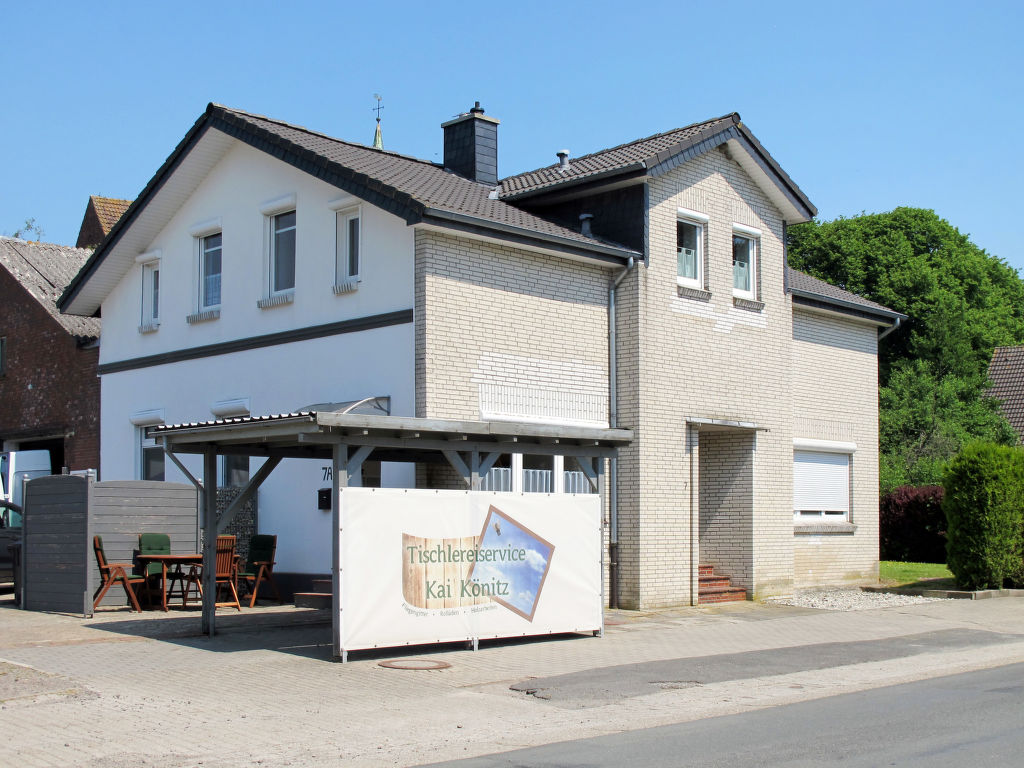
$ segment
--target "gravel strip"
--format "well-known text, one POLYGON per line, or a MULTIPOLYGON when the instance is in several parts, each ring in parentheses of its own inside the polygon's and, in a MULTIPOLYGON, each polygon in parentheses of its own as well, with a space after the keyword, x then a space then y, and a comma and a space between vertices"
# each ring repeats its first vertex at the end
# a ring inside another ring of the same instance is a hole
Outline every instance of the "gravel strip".
POLYGON ((938 601, 948 599, 909 595, 867 592, 854 588, 835 588, 801 591, 790 597, 780 598, 771 598, 766 601, 783 605, 839 611, 857 611, 938 601))

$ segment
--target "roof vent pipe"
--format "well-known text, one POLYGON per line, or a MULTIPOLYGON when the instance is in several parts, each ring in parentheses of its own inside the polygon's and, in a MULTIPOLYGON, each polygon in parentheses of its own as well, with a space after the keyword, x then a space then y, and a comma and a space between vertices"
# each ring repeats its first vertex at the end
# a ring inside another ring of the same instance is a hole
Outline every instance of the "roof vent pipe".
POLYGON ((591 225, 591 220, 593 219, 594 215, 590 213, 582 213, 579 217, 581 224, 581 232, 584 236, 591 237, 593 236, 591 225))
POLYGON ((569 149, 562 149, 556 153, 559 160, 559 170, 564 172, 570 170, 569 155, 569 149))

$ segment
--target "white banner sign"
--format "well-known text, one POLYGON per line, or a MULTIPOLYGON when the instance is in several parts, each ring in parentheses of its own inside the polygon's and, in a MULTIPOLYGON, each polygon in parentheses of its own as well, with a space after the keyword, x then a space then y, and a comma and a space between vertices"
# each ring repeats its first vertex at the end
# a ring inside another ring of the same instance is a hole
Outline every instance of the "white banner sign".
POLYGON ((602 593, 600 497, 596 495, 555 495, 388 489, 344 488, 340 494, 341 556, 341 643, 343 650, 565 632, 588 632, 602 629, 602 593))

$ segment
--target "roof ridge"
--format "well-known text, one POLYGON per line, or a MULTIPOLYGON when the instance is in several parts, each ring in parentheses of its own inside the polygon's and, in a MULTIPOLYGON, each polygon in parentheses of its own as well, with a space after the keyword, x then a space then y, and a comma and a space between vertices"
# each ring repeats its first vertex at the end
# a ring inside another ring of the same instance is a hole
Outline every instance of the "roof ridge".
MULTIPOLYGON (((261 120, 296 130, 321 138, 341 144, 371 151, 407 160, 444 171, 443 165, 428 160, 390 150, 377 148, 357 142, 342 139, 299 125, 267 116, 249 112, 213 102, 210 102, 211 106, 228 112, 247 117, 261 120)), ((478 183, 460 176, 454 174, 459 178, 472 183, 478 183)))
MULTIPOLYGON (((666 130, 644 137, 625 142, 618 145, 597 150, 587 154, 570 158, 570 162, 579 162, 592 157, 614 151, 679 132, 721 121, 732 116, 739 118, 739 114, 735 111, 715 118, 711 118, 686 125, 666 130)), ((500 186, 504 181, 514 178, 557 168, 560 164, 556 162, 551 164, 534 169, 510 175, 498 181, 500 186)))

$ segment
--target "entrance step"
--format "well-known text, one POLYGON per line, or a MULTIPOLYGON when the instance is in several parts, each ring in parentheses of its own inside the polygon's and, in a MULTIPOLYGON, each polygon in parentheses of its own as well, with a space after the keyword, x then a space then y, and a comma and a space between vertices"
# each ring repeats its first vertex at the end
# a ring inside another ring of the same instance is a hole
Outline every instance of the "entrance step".
POLYGON ((747 599, 746 591, 741 587, 732 586, 729 577, 714 574, 712 565, 702 565, 699 568, 698 603, 702 605, 707 604, 742 601, 747 599))
POLYGON ((332 606, 332 579, 313 579, 311 582, 311 591, 305 592, 296 592, 294 595, 294 600, 296 607, 324 609, 330 609, 332 606))
POLYGON ((332 596, 328 591, 327 593, 319 592, 296 592, 294 595, 294 602, 296 607, 303 608, 328 609, 332 608, 332 596))

